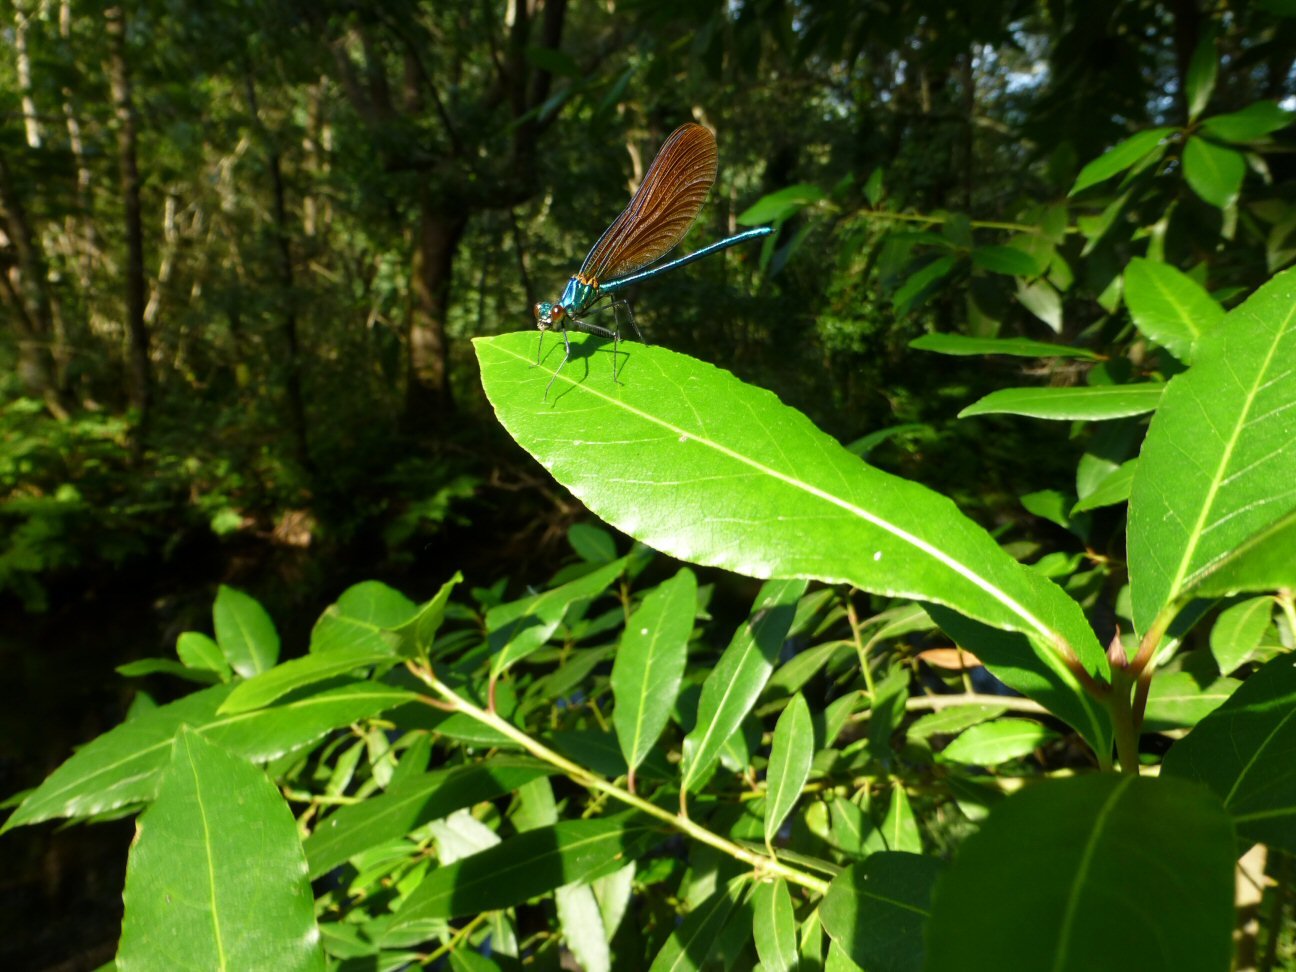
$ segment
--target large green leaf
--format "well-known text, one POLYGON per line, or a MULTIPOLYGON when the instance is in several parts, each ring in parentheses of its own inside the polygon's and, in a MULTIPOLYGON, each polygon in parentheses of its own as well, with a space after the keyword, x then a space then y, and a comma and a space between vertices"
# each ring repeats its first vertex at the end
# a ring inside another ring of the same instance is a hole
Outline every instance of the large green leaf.
POLYGON ((236 589, 221 584, 213 608, 213 620, 218 644, 234 671, 246 678, 267 670, 277 662, 280 646, 279 637, 270 616, 256 600, 236 589))
POLYGON ((184 727, 175 738, 169 763, 154 804, 140 817, 127 868, 122 933, 116 964, 117 970, 237 969, 324 970, 325 964, 301 847, 293 817, 274 785, 260 770, 184 727))
POLYGON ((766 776, 767 792, 765 811, 765 837, 767 844, 772 842, 783 822, 801 795, 801 791, 809 775, 815 748, 814 730, 809 709, 803 697, 798 693, 792 697, 776 724, 766 776))
POLYGON ((636 769, 656 742, 667 723, 678 694, 687 659, 687 648, 696 615, 697 587, 693 573, 686 568, 647 595, 627 623, 611 672, 611 686, 615 701, 613 720, 623 755, 631 773, 636 769))
POLYGON ((1235 839, 1233 828, 1220 802, 1204 788, 1183 781, 1105 774, 1037 783, 996 806, 977 832, 962 843, 953 865, 937 883, 926 938, 929 972, 1001 972, 1006 969, 1075 972, 1103 969, 1137 969, 1141 972, 1216 972, 1228 968, 1231 949, 1235 839))
POLYGON ((932 890, 941 868, 939 860, 915 854, 893 851, 883 851, 871 855, 866 862, 849 867, 834 878, 820 908, 820 914, 825 930, 856 964, 870 972, 921 972, 924 960, 923 929, 929 915, 932 890))
POLYGON ((629 822, 625 817, 565 821, 522 833, 488 849, 433 870, 406 899, 395 916, 390 929, 393 933, 433 918, 450 918, 518 905, 528 899, 570 883, 587 881, 618 870, 641 852, 653 835, 643 824, 629 822))
POLYGON ((1226 209, 1237 201, 1246 169, 1245 157, 1239 152, 1213 143, 1199 137, 1193 137, 1188 140, 1183 153, 1184 176, 1192 190, 1205 201, 1221 209, 1226 209))
POLYGON ((1296 352, 1296 269, 1275 277, 1200 339, 1194 367, 1170 380, 1142 449, 1130 496, 1128 554, 1134 627, 1144 633, 1162 610, 1196 592, 1214 573, 1260 563, 1264 568, 1239 578, 1235 589, 1260 590, 1296 584, 1296 558, 1282 555, 1292 547, 1273 540, 1275 527, 1296 511, 1296 384, 1289 376, 1296 352))
POLYGON ((1137 257, 1131 260, 1124 274, 1124 299, 1136 326, 1145 334, 1162 345, 1181 361, 1191 364, 1195 345, 1202 333, 1217 326, 1224 317, 1224 311, 1202 286, 1190 277, 1168 264, 1137 257))
POLYGON ((694 728, 685 739, 682 788, 686 791, 702 782, 724 746, 753 707, 770 676, 794 617, 796 603, 806 589, 805 581, 768 581, 758 594, 751 617, 740 628, 703 684, 694 728))
POLYGON ((496 756, 484 761, 427 773, 358 804, 341 808, 321 822, 304 844, 312 878, 318 877, 357 854, 386 841, 401 837, 423 824, 480 802, 504 795, 555 771, 544 764, 520 757, 496 756))
POLYGON ((1191 733, 1172 747, 1163 764, 1163 776, 1191 778, 1207 785, 1222 799, 1241 835, 1291 852, 1296 851, 1296 718, 1296 665, 1291 654, 1283 654, 1267 663, 1239 687, 1228 700, 1199 722, 1191 733))
MULTIPOLYGON (((1078 604, 1048 579, 1016 562, 944 496, 868 466, 768 392, 743 384, 725 371, 662 348, 623 344, 628 356, 616 385, 588 360, 604 343, 585 335, 572 336, 573 359, 559 373, 546 401, 545 392, 556 359, 535 367, 533 335, 517 333, 475 341, 486 391, 505 429, 601 518, 654 548, 679 558, 759 577, 799 577, 849 583, 871 592, 943 603, 986 624, 1029 633, 1033 650, 1043 657, 1071 650, 1090 671, 1106 676, 1107 660, 1078 604)), ((1027 656, 1017 662, 1024 667, 1053 663, 1027 656)))
POLYGON ((963 409, 958 417, 968 417, 983 414, 1012 414, 1045 419, 1066 420, 1107 420, 1147 413, 1155 410, 1165 386, 1159 383, 1072 387, 1011 388, 997 390, 963 409))
POLYGON ((201 691, 127 721, 88 743, 65 762, 25 799, 6 823, 4 829, 57 817, 82 817, 153 799, 157 791, 159 773, 170 757, 172 740, 182 725, 198 730, 210 741, 253 761, 270 760, 314 741, 330 730, 369 717, 417 698, 411 692, 385 685, 363 682, 329 689, 267 709, 230 715, 217 715, 217 710, 232 688, 224 685, 201 691))

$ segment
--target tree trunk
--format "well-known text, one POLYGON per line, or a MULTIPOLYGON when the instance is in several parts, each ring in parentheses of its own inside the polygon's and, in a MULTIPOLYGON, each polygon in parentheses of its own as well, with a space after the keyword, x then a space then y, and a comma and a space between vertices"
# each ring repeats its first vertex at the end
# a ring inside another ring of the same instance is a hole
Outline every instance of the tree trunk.
POLYGON ((0 236, 7 236, 16 255, 16 263, 0 266, 0 302, 9 306, 17 338, 17 371, 25 394, 43 400, 56 416, 64 417, 67 413, 55 348, 54 317, 45 260, 4 156, 0 152, 0 236))
POLYGON ((298 324, 296 313, 295 275, 288 218, 285 182, 283 178, 281 154, 274 137, 261 119, 254 78, 249 66, 245 72, 247 100, 253 123, 263 138, 272 185, 274 223, 273 232, 278 253, 279 300, 286 358, 285 388, 295 455, 298 464, 313 478, 315 469, 310 453, 302 387, 298 324))
POLYGON ((420 194, 420 218, 414 245, 411 273, 411 299, 408 324, 409 358, 409 379, 406 396, 407 419, 418 424, 430 420, 439 423, 454 410, 449 378, 448 345, 446 326, 455 253, 467 223, 467 213, 444 206, 426 187, 420 194))
POLYGON ((139 174, 138 170, 136 122, 126 55, 126 24, 124 8, 114 5, 105 11, 107 32, 110 39, 108 71, 116 120, 120 190, 123 200, 126 244, 127 248, 125 308, 129 347, 128 353, 129 397, 132 406, 139 412, 139 432, 147 430, 152 396, 152 384, 149 354, 149 336, 145 320, 146 292, 139 174))

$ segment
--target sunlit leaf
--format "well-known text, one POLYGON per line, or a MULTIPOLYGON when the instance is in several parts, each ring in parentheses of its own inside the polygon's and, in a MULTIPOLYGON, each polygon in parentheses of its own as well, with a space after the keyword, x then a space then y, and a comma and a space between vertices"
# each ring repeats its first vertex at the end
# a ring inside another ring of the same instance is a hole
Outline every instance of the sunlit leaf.
POLYGON ((1230 674, 1246 661, 1259 644, 1269 626, 1275 603, 1271 597, 1255 597, 1230 606, 1221 613, 1212 628, 1210 636, 1210 650, 1222 675, 1230 674))
POLYGON ((1295 116, 1272 101, 1258 101, 1236 112, 1214 116, 1203 120, 1201 124, 1202 130, 1214 138, 1231 143, 1247 143, 1256 141, 1291 124, 1295 116))
POLYGON ((1053 583, 1010 558, 989 535, 936 493, 872 469, 768 393, 739 382, 729 374, 663 348, 622 343, 628 356, 617 385, 584 370, 591 350, 605 345, 585 335, 572 335, 573 359, 558 375, 546 401, 551 365, 535 367, 532 335, 516 333, 475 341, 487 393, 507 430, 600 517, 657 550, 688 560, 754 575, 846 581, 871 592, 943 602, 987 624, 1030 633, 1028 656, 1017 660, 1018 668, 1048 668, 1067 678, 1058 653, 1065 644, 1091 672, 1106 675, 1106 658, 1078 605, 1053 583))
POLYGON ((213 609, 213 618, 217 642, 234 671, 246 678, 267 670, 277 662, 279 651, 279 638, 271 617, 258 602, 243 592, 221 584, 213 609))
MULTIPOLYGON (((1272 280, 1200 338, 1195 365, 1169 382, 1144 442, 1129 501, 1128 557, 1134 620, 1137 631, 1145 633, 1159 612, 1201 587, 1213 575, 1248 555, 1248 545, 1268 535, 1296 508, 1296 387, 1290 379, 1291 362, 1296 359, 1296 271, 1287 271, 1272 280)), ((1236 589, 1255 590, 1296 584, 1296 558, 1282 556, 1286 542, 1260 548, 1262 569, 1236 589)))
POLYGON ((1113 385, 1073 387, 1012 388, 996 390, 959 412, 959 418, 983 414, 1012 414, 1044 419, 1101 421, 1143 414, 1155 410, 1165 387, 1158 382, 1132 385, 1113 385))
POLYGON ((217 715, 217 709, 232 688, 226 685, 210 688, 138 716, 106 732, 77 751, 28 796, 6 823, 4 829, 57 817, 84 817, 152 799, 157 792, 158 774, 170 757, 172 740, 182 725, 200 731, 209 741, 256 762, 272 759, 316 740, 330 730, 370 717, 416 698, 411 692, 380 684, 360 683, 344 685, 265 709, 230 715, 217 715))
POLYGON ((726 742, 736 731, 759 697, 770 675, 794 616, 795 606, 807 586, 805 581, 768 581, 758 594, 751 617, 740 628, 703 684, 695 726, 685 739, 682 787, 686 792, 703 780, 726 742))
POLYGON ((1192 190, 1205 201, 1221 209, 1226 209, 1237 201, 1246 169, 1245 157, 1238 151, 1220 146, 1199 137, 1189 139, 1184 149, 1183 158, 1184 175, 1192 190))
POLYGON ((955 334, 933 334, 924 334, 909 343, 911 348, 944 354, 965 356, 998 354, 1025 357, 1067 357, 1095 359, 1099 356, 1089 349, 1018 338, 981 338, 955 334))
POLYGON ((1069 193, 1074 195, 1089 187, 1100 183, 1128 169, 1158 149, 1167 136, 1174 132, 1174 128, 1162 127, 1140 132, 1123 141, 1083 167, 1069 193))
POLYGON ((766 972, 793 972, 798 966, 798 953, 793 903, 785 881, 781 878, 758 884, 753 894, 753 935, 757 954, 766 972))
POLYGON ((1224 317, 1224 310, 1195 280, 1167 264, 1136 257, 1131 260, 1125 271, 1125 302, 1138 329, 1168 349, 1180 361, 1191 364, 1196 343, 1202 333, 1217 326, 1224 317))
POLYGON ((1056 738, 1056 733, 1039 723, 1031 720, 1007 718, 981 723, 964 731, 941 752, 941 758, 950 761, 974 765, 993 765, 1027 755, 1051 739, 1056 738))
POLYGON ((696 579, 690 570, 684 569, 646 596, 627 622, 611 672, 611 686, 615 701, 613 721, 624 757, 631 772, 636 769, 656 742, 667 723, 678 694, 687 659, 687 645, 693 627, 697 596, 696 579))
POLYGON ((888 848, 893 851, 902 851, 917 854, 922 854, 922 842, 917 822, 907 793, 902 785, 897 785, 892 788, 888 811, 882 825, 882 832, 888 848))
POLYGON ((220 707, 220 713, 235 713, 263 707, 299 688, 351 673, 358 669, 383 663, 392 664, 395 660, 394 652, 389 646, 360 645, 336 648, 330 651, 288 661, 238 684, 220 707))

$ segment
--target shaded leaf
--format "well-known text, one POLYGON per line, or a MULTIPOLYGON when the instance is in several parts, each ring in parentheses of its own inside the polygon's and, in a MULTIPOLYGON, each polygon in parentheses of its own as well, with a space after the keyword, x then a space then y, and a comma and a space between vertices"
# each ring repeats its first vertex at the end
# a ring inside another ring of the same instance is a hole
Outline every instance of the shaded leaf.
POLYGON ((512 906, 567 884, 585 882, 620 869, 626 861, 637 856, 651 839, 651 832, 642 825, 631 823, 624 817, 563 821, 553 826, 532 830, 508 839, 490 848, 433 870, 400 906, 389 929, 393 932, 430 918, 451 918, 512 906))
POLYGON ((365 850, 409 833, 423 824, 486 800, 504 795, 552 772, 553 768, 529 759, 497 756, 481 762, 423 774, 399 786, 356 805, 342 807, 320 823, 304 844, 312 878, 318 877, 365 850))
POLYGON ((259 770, 186 728, 176 735, 168 766, 154 804, 141 816, 129 858, 123 899, 125 912, 116 966, 118 970, 155 969, 166 972, 184 968, 323 970, 325 966, 303 855, 294 820, 276 787, 259 770))
POLYGON ((814 731, 809 708, 801 694, 795 694, 780 716, 774 729, 771 752, 766 775, 767 791, 765 811, 765 838, 767 843, 772 843, 784 821, 801 795, 801 791, 809 775, 815 747, 814 731))
POLYGON ((926 937, 928 972, 1001 972, 1005 969, 1046 969, 1062 972, 1102 969, 1137 969, 1141 972, 1216 972, 1229 966, 1233 921, 1234 830, 1217 799, 1203 789, 1180 780, 1101 775, 1039 782, 1001 802, 960 848, 954 863, 937 882, 926 937), (1137 914, 1136 922, 1121 919, 1137 914))
POLYGON ((1171 672, 1158 672, 1153 679, 1147 700, 1144 727, 1145 731, 1158 731, 1170 728, 1192 727, 1222 704, 1234 693, 1241 683, 1232 678, 1218 678, 1203 686, 1192 673, 1181 671, 1171 672))
POLYGON ((1072 508, 1072 514, 1121 503, 1127 501, 1130 494, 1138 460, 1133 458, 1122 464, 1107 476, 1087 495, 1076 503, 1072 508))
POLYGON ((1220 707, 1200 721, 1194 730, 1172 747, 1163 764, 1162 777, 1180 777, 1205 783, 1223 801, 1241 836, 1291 852, 1296 850, 1296 701, 1296 662, 1289 652, 1271 660, 1248 679, 1220 707))
POLYGON ((745 892, 748 879, 745 875, 734 879, 724 888, 715 892, 685 917, 680 926, 673 931, 652 962, 649 972, 694 972, 701 969, 714 951, 722 931, 737 908, 745 892))
POLYGON ((1248 599, 1230 606, 1221 613, 1212 628, 1210 636, 1210 650, 1222 675, 1230 674, 1246 661, 1259 644, 1269 626, 1274 607, 1274 599, 1265 596, 1248 599))
POLYGON ((916 854, 885 851, 871 855, 867 861, 849 867, 834 878, 820 908, 820 917, 829 936, 858 965, 873 972, 920 972, 924 967, 924 927, 930 913, 932 890, 941 869, 940 861, 916 854))

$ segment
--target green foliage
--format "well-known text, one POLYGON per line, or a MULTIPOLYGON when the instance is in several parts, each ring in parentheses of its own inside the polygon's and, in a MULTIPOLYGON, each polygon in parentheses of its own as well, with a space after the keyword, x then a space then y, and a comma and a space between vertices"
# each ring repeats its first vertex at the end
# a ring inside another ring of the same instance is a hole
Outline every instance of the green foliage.
POLYGON ((505 20, 487 5, 131 5, 120 45, 95 12, 3 4, 14 60, 0 59, 0 245, 7 326, 0 334, 0 593, 40 610, 66 580, 187 562, 186 546, 294 548, 318 585, 343 590, 310 629, 238 588, 218 588, 209 631, 182 633, 172 656, 139 658, 117 669, 127 678, 176 676, 172 694, 140 695, 125 721, 82 746, 14 806, 4 828, 141 814, 127 872, 121 965, 637 969, 1215 969, 1252 960, 1267 972, 1287 962, 1295 787, 1290 771, 1296 530, 1295 298, 1289 25, 1280 4, 1226 4, 1189 12, 1140 1, 1110 6, 989 4, 970 19, 922 4, 518 5, 505 20), (557 345, 538 363, 526 305, 555 293, 619 207, 643 151, 688 111, 718 130, 722 173, 687 247, 768 220, 774 236, 644 287, 635 310, 653 345, 623 343, 616 382, 606 342, 580 334, 551 389, 557 345), (1270 856, 1262 923, 1233 906, 1234 866, 1252 841, 1270 856), (124 132, 137 127, 144 279, 132 268, 124 132), (150 374, 141 380, 129 322, 139 283, 150 374), (137 104, 109 99, 124 55, 137 104), (576 522, 566 490, 613 530, 576 522), (551 569, 558 523, 576 556, 551 569), (424 556, 448 526, 464 543, 424 556))

